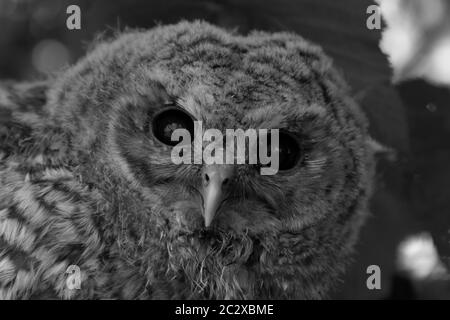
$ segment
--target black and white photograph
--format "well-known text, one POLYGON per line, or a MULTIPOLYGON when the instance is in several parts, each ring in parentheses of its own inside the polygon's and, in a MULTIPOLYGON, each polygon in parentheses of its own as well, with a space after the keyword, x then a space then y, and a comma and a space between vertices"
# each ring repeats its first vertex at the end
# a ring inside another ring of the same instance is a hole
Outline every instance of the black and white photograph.
POLYGON ((212 318, 216 315, 280 316, 285 305, 301 308, 300 300, 450 300, 450 0, 113 0, 0 0, 0 300, 164 300, 171 305, 164 311, 174 319, 212 318))

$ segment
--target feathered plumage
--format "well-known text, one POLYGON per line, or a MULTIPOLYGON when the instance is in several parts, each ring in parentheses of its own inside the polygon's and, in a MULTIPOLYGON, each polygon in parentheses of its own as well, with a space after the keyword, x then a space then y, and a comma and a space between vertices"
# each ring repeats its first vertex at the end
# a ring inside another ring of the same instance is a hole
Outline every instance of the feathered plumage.
POLYGON ((319 47, 294 34, 256 32, 244 37, 201 22, 158 27, 149 31, 131 32, 101 43, 81 61, 59 75, 40 83, 3 85, 0 91, 0 275, 0 298, 322 298, 335 283, 348 261, 360 226, 365 216, 371 181, 372 163, 365 118, 351 97, 345 83, 319 47), (209 228, 204 228, 202 187, 203 165, 175 165, 170 158, 170 147, 157 140, 151 130, 153 117, 168 103, 175 103, 194 118, 203 121, 205 128, 281 128, 292 133, 304 155, 293 168, 271 176, 262 176, 249 165, 235 165, 228 195, 209 228), (70 290, 66 285, 68 265, 79 265, 82 275, 81 290, 70 290))

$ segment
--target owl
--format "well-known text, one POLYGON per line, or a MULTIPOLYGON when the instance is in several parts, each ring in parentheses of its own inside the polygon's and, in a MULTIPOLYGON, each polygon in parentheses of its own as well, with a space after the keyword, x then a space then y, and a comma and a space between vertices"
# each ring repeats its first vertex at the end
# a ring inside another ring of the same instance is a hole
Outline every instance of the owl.
POLYGON ((366 119, 351 96, 350 90, 321 48, 292 33, 253 32, 245 36, 230 32, 201 21, 159 26, 147 31, 129 31, 98 42, 82 60, 60 73, 38 82, 3 83, 0 92, 0 299, 319 299, 328 297, 350 259, 359 230, 366 216, 371 187, 373 164, 366 119), (176 143, 171 138, 176 127, 191 131, 195 121, 201 121, 204 129, 279 129, 279 171, 273 175, 260 175, 260 164, 236 164, 174 163, 171 153, 176 143))

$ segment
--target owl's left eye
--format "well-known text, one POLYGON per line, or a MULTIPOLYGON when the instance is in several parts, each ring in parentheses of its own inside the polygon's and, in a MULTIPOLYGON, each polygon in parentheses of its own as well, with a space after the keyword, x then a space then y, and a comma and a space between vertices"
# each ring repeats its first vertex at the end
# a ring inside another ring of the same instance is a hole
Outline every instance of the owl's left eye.
MULTIPOLYGON (((285 171, 293 168, 303 159, 302 149, 296 139, 293 135, 289 133, 284 131, 279 131, 279 142, 277 146, 274 146, 274 151, 277 153, 279 162, 279 171, 285 171)), ((272 146, 269 138, 268 143, 267 149, 272 151, 272 146)))
POLYGON ((192 138, 194 131, 194 124, 193 120, 189 114, 178 108, 169 108, 157 114, 153 119, 152 123, 153 133, 156 138, 163 143, 170 146, 176 146, 180 141, 172 141, 171 137, 173 132, 177 129, 183 129, 188 130, 192 138))
POLYGON ((280 131, 278 152, 279 154, 279 170, 288 170, 294 167, 298 163, 301 158, 301 150, 296 140, 289 134, 280 131))

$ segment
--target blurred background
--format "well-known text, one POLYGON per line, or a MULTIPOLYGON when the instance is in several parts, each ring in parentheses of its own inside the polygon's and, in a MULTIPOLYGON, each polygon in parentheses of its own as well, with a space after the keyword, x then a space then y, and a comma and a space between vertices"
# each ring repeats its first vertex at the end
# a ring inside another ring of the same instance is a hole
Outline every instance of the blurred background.
POLYGON ((252 29, 295 32, 321 45, 343 73, 353 89, 353 93, 370 119, 371 134, 379 145, 378 163, 375 193, 371 202, 371 215, 362 231, 354 261, 340 285, 332 294, 332 298, 355 299, 369 299, 450 298, 450 287, 448 273, 450 250, 450 46, 450 4, 448 0, 380 0, 375 2, 368 0, 229 0, 225 1, 167 0, 68 1, 64 0, 0 0, 0 79, 27 80, 40 79, 74 63, 83 56, 90 43, 100 34, 112 35, 126 28, 150 28, 158 24, 174 23, 181 20, 202 19, 245 34, 252 29), (68 5, 78 5, 81 10, 81 30, 68 30, 66 25, 68 5), (367 29, 368 7, 377 3, 384 16, 380 29, 367 29), (381 290, 369 290, 365 282, 369 276, 366 271, 369 265, 378 265, 381 270, 381 290))

